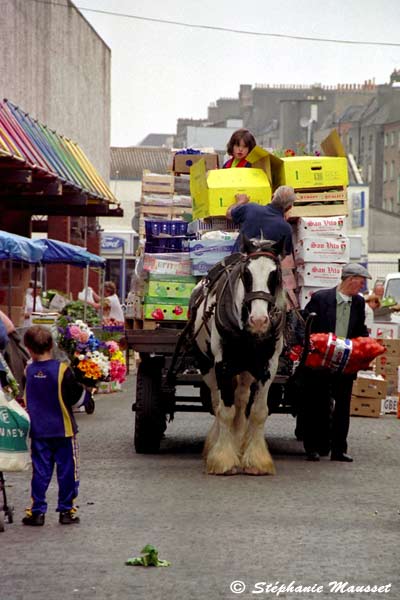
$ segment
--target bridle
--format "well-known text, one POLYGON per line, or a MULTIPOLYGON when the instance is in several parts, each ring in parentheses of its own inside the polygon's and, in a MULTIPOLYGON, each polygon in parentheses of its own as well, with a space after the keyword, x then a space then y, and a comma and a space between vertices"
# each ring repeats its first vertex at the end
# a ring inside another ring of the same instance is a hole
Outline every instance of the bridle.
POLYGON ((246 273, 248 273, 247 266, 251 260, 255 260, 261 257, 266 257, 272 259, 277 268, 277 274, 278 280, 276 283, 277 290, 281 284, 281 273, 279 260, 274 252, 266 251, 260 251, 256 252, 252 252, 246 255, 241 265, 240 276, 245 292, 243 303, 248 312, 252 301, 257 299, 265 301, 270 305, 275 306, 276 302, 276 295, 260 290, 253 291, 250 287, 251 283, 246 273))

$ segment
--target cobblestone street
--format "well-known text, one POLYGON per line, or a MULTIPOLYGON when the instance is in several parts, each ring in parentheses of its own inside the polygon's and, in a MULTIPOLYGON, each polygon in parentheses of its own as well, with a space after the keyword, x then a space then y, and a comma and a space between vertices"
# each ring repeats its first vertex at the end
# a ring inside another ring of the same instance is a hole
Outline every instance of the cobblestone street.
POLYGON ((133 414, 134 378, 132 374, 121 393, 98 396, 94 415, 78 414, 81 452, 80 525, 60 527, 55 511, 56 485, 53 478, 49 493, 49 511, 44 528, 26 528, 21 523, 24 509, 29 503, 30 473, 9 473, 6 478, 8 499, 15 506, 14 524, 6 524, 4 533, 0 533, 1 563, 0 600, 134 599, 139 600, 206 600, 279 596, 266 588, 267 584, 314 586, 314 591, 280 592, 279 597, 291 600, 317 598, 387 598, 398 600, 400 593, 398 558, 400 519, 399 443, 400 423, 393 415, 379 418, 352 418, 349 450, 355 459, 353 464, 335 463, 323 458, 319 463, 305 462, 301 444, 294 439, 294 419, 287 415, 272 415, 267 421, 266 432, 277 469, 276 477, 213 477, 204 474, 201 450, 212 416, 204 414, 178 413, 168 427, 160 455, 137 455, 133 449, 133 414), (161 558, 172 562, 170 568, 125 567, 126 558, 140 555, 140 550, 149 543, 158 547, 161 558), (355 585, 387 586, 387 593, 351 591, 355 585), (334 592, 330 582, 343 582, 344 586, 334 592), (242 584, 247 588, 239 594, 242 584))

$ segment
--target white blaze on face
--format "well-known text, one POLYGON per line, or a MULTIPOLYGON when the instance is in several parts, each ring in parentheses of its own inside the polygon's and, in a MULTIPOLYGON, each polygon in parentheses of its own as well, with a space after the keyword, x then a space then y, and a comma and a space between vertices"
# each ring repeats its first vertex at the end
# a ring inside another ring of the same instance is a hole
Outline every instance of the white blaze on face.
MULTIPOLYGON (((269 293, 271 292, 268 288, 268 281, 269 275, 272 271, 276 270, 276 266, 272 260, 266 257, 260 257, 260 258, 250 261, 248 267, 252 275, 253 282, 252 285, 252 291, 261 291, 269 293)), ((249 325, 250 329, 253 333, 260 334, 265 333, 268 329, 270 325, 270 321, 268 311, 268 304, 266 300, 256 299, 251 302, 251 309, 249 317, 249 325)))

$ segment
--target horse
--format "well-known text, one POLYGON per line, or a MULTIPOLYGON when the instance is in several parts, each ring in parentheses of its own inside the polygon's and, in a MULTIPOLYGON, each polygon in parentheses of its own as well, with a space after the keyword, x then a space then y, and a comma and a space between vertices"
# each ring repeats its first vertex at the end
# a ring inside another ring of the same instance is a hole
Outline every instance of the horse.
POLYGON ((286 311, 286 297, 282 285, 282 274, 280 264, 282 245, 266 240, 249 240, 243 235, 241 251, 218 263, 204 279, 194 288, 189 304, 192 327, 191 341, 194 346, 203 378, 210 391, 213 411, 215 419, 206 439, 203 453, 208 474, 229 475, 240 473, 255 475, 275 474, 275 468, 265 440, 264 427, 268 412, 267 401, 268 391, 277 371, 279 357, 282 351, 286 311))

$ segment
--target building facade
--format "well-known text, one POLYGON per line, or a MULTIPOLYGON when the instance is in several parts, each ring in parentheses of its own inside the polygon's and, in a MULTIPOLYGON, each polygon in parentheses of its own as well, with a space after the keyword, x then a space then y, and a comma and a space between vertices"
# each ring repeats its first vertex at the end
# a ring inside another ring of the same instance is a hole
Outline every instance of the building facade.
MULTIPOLYGON (((110 90, 111 50, 70 0, 59 0, 55 2, 34 2, 22 0, 5 0, 1 3, 2 17, 0 21, 0 98, 7 98, 14 104, 50 129, 78 144, 93 166, 105 181, 109 181, 110 147, 110 90)), ((75 244, 86 246, 93 253, 100 254, 100 236, 97 217, 85 210, 68 211, 68 201, 63 201, 64 212, 51 216, 49 212, 32 212, 35 202, 33 197, 30 209, 19 216, 17 202, 14 216, 9 210, 9 220, 2 220, 2 229, 29 236, 32 231, 40 231, 43 235, 75 244)), ((47 267, 47 286, 70 293, 75 297, 82 285, 82 273, 69 265, 59 265, 47 267)), ((98 287, 98 275, 92 275, 91 285, 98 287)))

